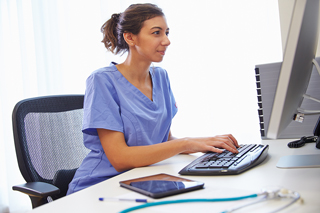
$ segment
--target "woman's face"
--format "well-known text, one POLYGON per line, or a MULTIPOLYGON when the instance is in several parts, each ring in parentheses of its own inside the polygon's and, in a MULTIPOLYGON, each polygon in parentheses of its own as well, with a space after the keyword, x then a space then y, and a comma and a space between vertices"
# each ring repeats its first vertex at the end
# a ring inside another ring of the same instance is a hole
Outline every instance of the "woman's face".
POLYGON ((167 47, 171 44, 168 38, 169 30, 166 21, 165 17, 161 16, 158 16, 151 19, 145 21, 138 35, 134 35, 135 39, 135 43, 134 47, 138 55, 142 59, 152 62, 161 62, 165 54, 167 47))

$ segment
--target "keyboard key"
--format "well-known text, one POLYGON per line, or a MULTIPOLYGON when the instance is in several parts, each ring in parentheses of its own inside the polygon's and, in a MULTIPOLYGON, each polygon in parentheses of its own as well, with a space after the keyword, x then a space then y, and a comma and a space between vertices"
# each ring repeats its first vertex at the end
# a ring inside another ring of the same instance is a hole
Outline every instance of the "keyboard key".
POLYGON ((198 164, 197 163, 196 168, 208 168, 208 167, 210 164, 210 162, 202 162, 198 164))
POLYGON ((212 168, 218 168, 222 167, 223 164, 222 161, 217 161, 212 163, 207 167, 212 168))
POLYGON ((234 162, 235 161, 230 161, 226 162, 223 166, 225 168, 227 168, 231 166, 234 162))

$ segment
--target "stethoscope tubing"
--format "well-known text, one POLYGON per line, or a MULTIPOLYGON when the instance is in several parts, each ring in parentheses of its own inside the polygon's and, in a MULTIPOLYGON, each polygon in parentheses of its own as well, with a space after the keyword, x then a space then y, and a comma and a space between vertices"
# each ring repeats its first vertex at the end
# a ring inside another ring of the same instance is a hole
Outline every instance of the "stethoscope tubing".
POLYGON ((274 199, 281 198, 293 198, 293 200, 289 203, 271 212, 272 213, 278 212, 288 207, 296 202, 300 199, 300 193, 296 192, 290 190, 283 189, 279 190, 270 192, 266 192, 266 191, 261 193, 244 196, 237 197, 223 198, 201 199, 187 199, 173 200, 154 202, 146 203, 141 205, 128 208, 120 212, 121 213, 125 213, 133 211, 144 208, 155 206, 170 204, 184 203, 193 202, 219 202, 234 201, 246 199, 251 198, 256 198, 260 197, 260 199, 255 200, 251 202, 222 212, 223 213, 227 213, 235 211, 248 206, 251 205, 261 202, 274 199))

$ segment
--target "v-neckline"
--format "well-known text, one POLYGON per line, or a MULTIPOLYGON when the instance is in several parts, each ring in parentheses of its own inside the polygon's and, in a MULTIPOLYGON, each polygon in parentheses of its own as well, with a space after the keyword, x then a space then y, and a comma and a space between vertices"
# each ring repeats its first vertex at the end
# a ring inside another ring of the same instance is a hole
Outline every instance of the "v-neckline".
POLYGON ((120 75, 123 82, 127 84, 129 87, 133 88, 132 91, 134 92, 138 95, 147 103, 151 106, 154 107, 155 103, 155 86, 156 86, 154 82, 154 78, 150 69, 152 68, 149 68, 149 72, 151 80, 152 86, 152 100, 148 97, 135 86, 129 81, 127 79, 118 69, 114 64, 115 67, 117 71, 120 75))

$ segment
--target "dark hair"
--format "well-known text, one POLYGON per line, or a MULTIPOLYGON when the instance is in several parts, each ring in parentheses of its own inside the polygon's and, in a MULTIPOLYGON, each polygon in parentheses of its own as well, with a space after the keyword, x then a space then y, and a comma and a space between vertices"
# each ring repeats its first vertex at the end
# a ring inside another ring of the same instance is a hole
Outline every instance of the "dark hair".
POLYGON ((156 5, 147 3, 148 4, 133 4, 128 7, 123 13, 117 14, 113 14, 110 19, 103 24, 101 28, 101 32, 103 33, 103 39, 102 41, 107 49, 113 53, 116 54, 123 52, 124 53, 130 49, 123 37, 123 33, 131 33, 137 35, 140 31, 143 25, 144 21, 159 16, 164 16, 164 14, 160 8, 156 5))

